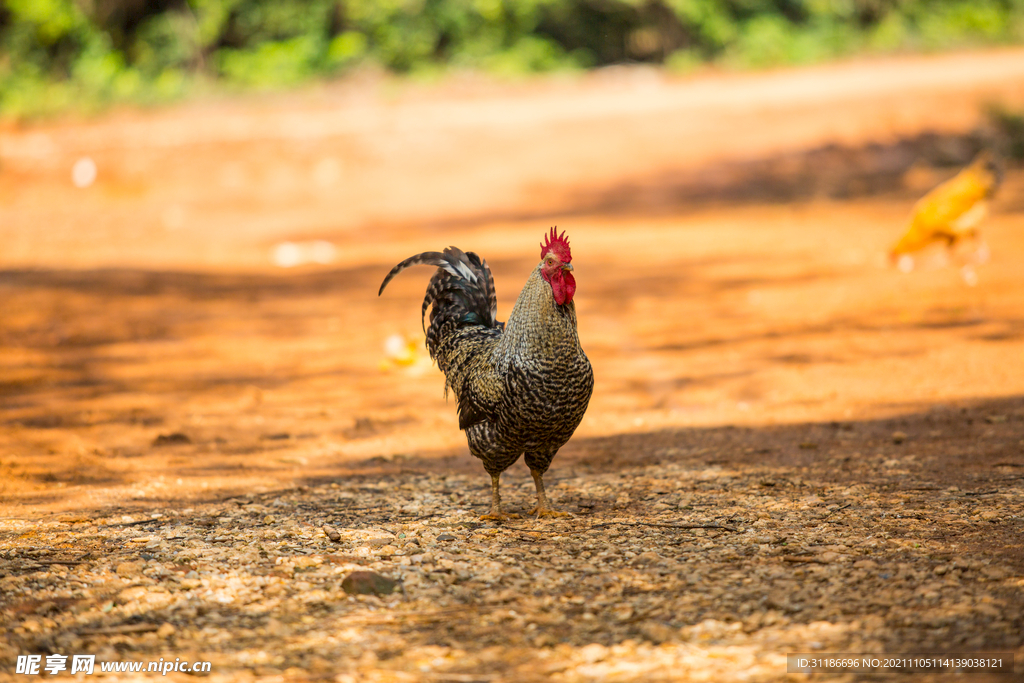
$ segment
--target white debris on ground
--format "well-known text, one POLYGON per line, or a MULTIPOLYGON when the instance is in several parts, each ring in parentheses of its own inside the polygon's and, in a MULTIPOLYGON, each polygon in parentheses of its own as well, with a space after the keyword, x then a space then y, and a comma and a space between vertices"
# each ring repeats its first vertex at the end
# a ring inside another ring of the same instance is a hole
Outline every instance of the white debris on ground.
POLYGON ((276 244, 273 248, 271 257, 274 264, 282 268, 291 268, 303 265, 312 264, 328 265, 336 260, 336 248, 332 243, 322 240, 305 242, 295 242, 287 241, 276 244))
POLYGON ((93 159, 89 157, 81 157, 73 164, 71 176, 73 184, 79 188, 85 188, 89 187, 95 182, 98 172, 97 166, 93 159))

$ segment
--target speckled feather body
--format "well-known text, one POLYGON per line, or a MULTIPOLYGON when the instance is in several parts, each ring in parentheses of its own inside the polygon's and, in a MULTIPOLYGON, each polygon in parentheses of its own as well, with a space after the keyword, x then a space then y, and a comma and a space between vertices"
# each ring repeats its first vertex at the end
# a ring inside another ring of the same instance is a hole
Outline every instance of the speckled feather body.
POLYGON ((546 472, 558 449, 568 441, 584 416, 593 388, 593 370, 579 343, 574 302, 558 305, 538 266, 532 271, 505 325, 497 321, 493 279, 488 265, 476 255, 451 247, 443 252, 425 252, 399 263, 385 279, 381 292, 393 276, 410 265, 425 264, 439 266, 428 286, 422 311, 433 305, 426 333, 427 347, 457 398, 460 427, 466 431, 471 453, 482 460, 486 472, 499 475, 522 455, 530 469, 546 472))

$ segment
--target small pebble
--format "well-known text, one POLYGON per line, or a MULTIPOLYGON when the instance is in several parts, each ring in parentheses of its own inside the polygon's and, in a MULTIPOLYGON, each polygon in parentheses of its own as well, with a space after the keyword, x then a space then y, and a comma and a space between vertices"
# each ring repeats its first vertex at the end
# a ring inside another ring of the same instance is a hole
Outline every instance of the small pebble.
POLYGON ((141 575, 143 564, 137 561, 135 562, 123 562, 117 565, 115 572, 118 576, 125 578, 131 578, 141 575))
POLYGON ((395 580, 372 571, 356 571, 349 574, 342 582, 342 590, 351 595, 386 595, 391 593, 397 588, 398 584, 395 580))
POLYGON ((192 441, 188 435, 181 432, 173 432, 175 433, 161 434, 156 437, 152 443, 152 445, 156 447, 174 445, 190 444, 192 441))

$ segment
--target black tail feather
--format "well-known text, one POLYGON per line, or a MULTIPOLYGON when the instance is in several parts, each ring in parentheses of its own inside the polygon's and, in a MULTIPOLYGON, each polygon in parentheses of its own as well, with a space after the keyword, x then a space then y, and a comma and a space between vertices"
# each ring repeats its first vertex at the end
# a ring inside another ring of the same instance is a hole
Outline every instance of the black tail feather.
POLYGON ((379 296, 393 277, 403 270, 413 265, 432 265, 438 268, 429 283, 421 309, 421 317, 425 319, 427 309, 432 306, 429 327, 424 325, 428 348, 432 357, 436 358, 438 349, 443 342, 442 338, 450 332, 468 326, 476 326, 501 330, 505 325, 496 320, 496 298, 492 274, 486 262, 473 252, 464 252, 453 245, 442 252, 425 252, 411 257, 396 265, 385 278, 379 290, 379 296))
POLYGON ((413 265, 431 265, 441 267, 447 264, 444 253, 439 252, 424 252, 408 258, 400 262, 390 271, 381 284, 378 294, 380 296, 390 281, 401 271, 413 265))

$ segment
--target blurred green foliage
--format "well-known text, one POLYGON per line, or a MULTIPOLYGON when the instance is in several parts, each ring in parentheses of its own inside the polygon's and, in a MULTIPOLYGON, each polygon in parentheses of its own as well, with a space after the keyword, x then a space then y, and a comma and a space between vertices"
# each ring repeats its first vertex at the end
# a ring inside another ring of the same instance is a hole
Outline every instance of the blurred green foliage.
POLYGON ((987 120, 990 130, 988 136, 992 142, 991 146, 996 149, 1000 157, 1010 162, 1018 164, 1024 161, 1024 116, 1021 112, 1008 109, 1001 105, 992 105, 987 112, 987 120))
POLYGON ((203 84, 218 83, 254 88, 280 87, 333 76, 368 62, 397 73, 430 74, 449 68, 469 68, 510 75, 629 62, 663 63, 682 72, 709 62, 741 69, 810 63, 855 53, 887 53, 1024 42, 1024 0, 0 0, 0 116, 33 116, 76 107, 100 107, 116 101, 159 102, 174 99, 203 84))

